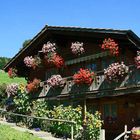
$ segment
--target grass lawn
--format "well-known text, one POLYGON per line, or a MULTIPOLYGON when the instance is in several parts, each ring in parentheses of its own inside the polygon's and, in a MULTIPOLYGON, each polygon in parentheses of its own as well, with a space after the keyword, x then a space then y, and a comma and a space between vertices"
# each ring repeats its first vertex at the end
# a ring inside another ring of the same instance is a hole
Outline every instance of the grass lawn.
POLYGON ((0 124, 0 140, 43 140, 32 135, 27 132, 21 132, 14 129, 9 126, 0 124))
POLYGON ((26 81, 24 78, 17 78, 19 77, 13 78, 9 78, 8 74, 3 71, 0 71, 0 84, 6 83, 4 84, 17 83, 24 83, 25 85, 26 81))

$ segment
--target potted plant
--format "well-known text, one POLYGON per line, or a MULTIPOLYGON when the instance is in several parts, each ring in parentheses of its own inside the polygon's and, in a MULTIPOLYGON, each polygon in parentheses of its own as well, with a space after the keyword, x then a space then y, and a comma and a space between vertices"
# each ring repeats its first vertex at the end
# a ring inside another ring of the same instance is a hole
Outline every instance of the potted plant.
POLYGON ((132 133, 132 139, 135 140, 139 140, 140 138, 140 127, 133 127, 131 131, 132 133))

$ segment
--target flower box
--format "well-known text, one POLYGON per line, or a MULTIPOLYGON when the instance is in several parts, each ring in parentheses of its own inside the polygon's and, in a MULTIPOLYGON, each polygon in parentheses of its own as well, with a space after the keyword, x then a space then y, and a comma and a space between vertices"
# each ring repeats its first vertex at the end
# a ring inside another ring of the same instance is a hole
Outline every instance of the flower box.
POLYGON ((61 76, 62 75, 53 75, 47 80, 47 84, 51 87, 56 87, 54 88, 59 87, 63 87, 65 83, 65 82, 61 76))
POLYGON ((113 63, 110 65, 109 66, 106 70, 105 68, 104 71, 105 79, 110 82, 114 81, 115 82, 119 82, 127 73, 128 75, 129 69, 130 68, 123 63, 123 62, 120 63, 116 62, 118 63, 113 63))
POLYGON ((79 73, 74 74, 73 77, 74 83, 79 84, 77 85, 84 84, 90 85, 94 79, 95 77, 95 73, 93 72, 91 72, 87 69, 82 69, 82 68, 77 72, 79 73))

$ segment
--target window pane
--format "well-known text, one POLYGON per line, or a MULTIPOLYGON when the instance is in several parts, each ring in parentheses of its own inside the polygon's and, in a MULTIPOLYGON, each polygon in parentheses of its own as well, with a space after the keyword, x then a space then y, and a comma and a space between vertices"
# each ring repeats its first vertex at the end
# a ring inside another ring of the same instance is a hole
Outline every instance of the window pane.
POLYGON ((104 116, 105 118, 110 116, 110 108, 109 104, 104 104, 104 116))
POLYGON ((111 116, 113 117, 117 117, 117 105, 116 104, 112 104, 111 107, 111 116))

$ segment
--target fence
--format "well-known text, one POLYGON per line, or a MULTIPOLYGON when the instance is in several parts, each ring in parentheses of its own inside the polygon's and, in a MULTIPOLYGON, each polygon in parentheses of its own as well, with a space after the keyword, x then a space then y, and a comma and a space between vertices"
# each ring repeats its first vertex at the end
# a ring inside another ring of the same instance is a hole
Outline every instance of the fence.
POLYGON ((6 115, 13 116, 11 115, 15 116, 19 116, 28 119, 26 120, 32 119, 36 119, 49 121, 50 123, 50 121, 57 122, 63 122, 71 125, 71 140, 74 140, 74 129, 73 128, 75 124, 76 126, 76 122, 72 121, 57 119, 53 119, 42 117, 38 117, 25 115, 11 112, 7 112, 6 110, 2 109, 0 109, 0 114, 3 115, 8 114, 6 115))

